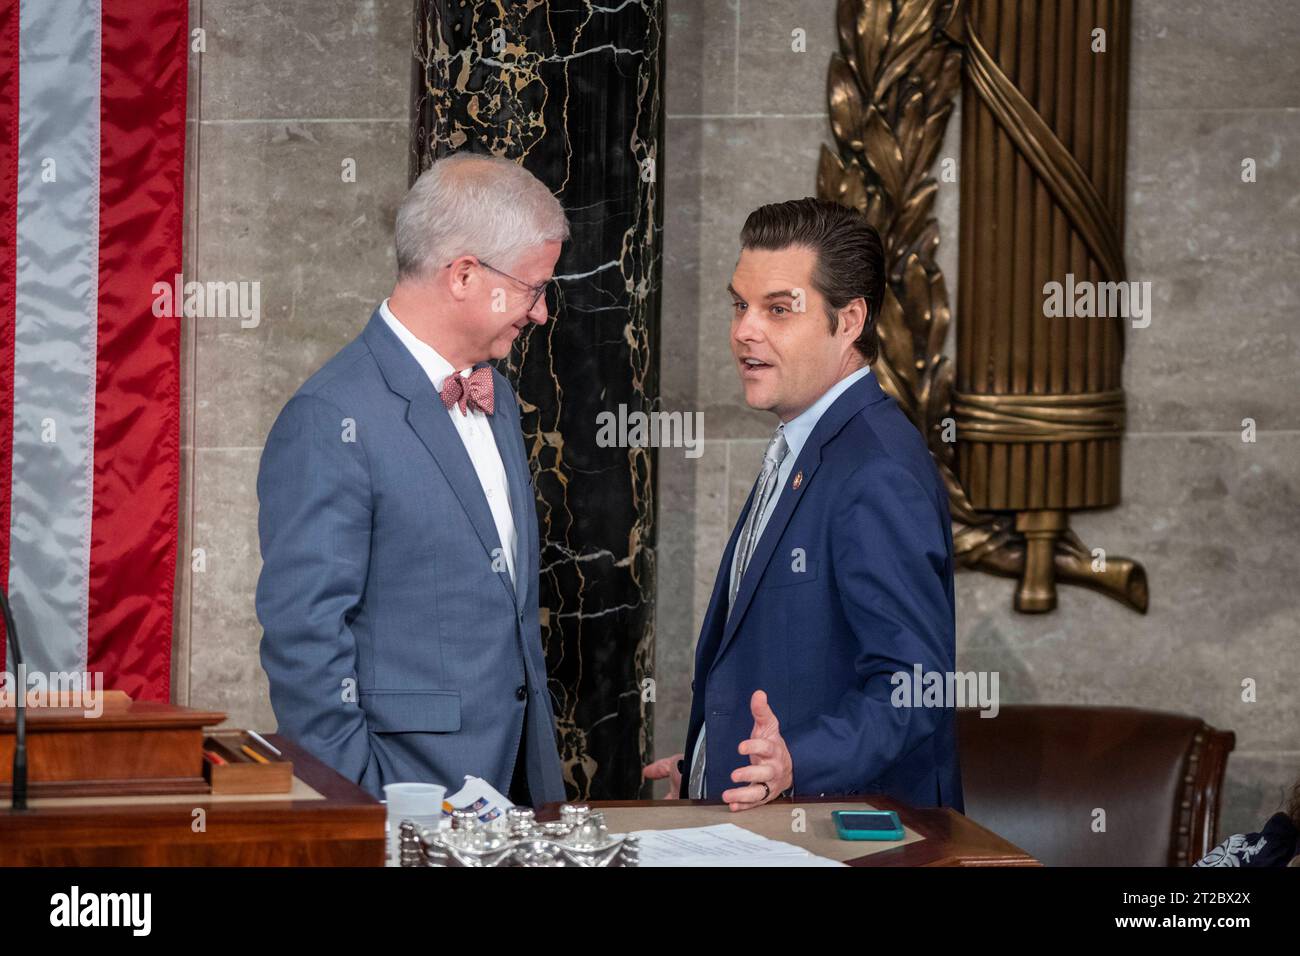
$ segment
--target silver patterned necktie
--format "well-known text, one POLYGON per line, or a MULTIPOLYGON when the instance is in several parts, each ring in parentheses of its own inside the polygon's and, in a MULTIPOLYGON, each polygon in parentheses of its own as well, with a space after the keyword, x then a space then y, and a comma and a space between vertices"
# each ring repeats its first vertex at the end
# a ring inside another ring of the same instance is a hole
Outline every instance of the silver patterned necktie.
MULTIPOLYGON (((777 488, 777 479, 781 465, 789 450, 781 424, 777 429, 766 450, 754 497, 737 542, 735 558, 733 562, 728 595, 728 619, 734 606, 739 587, 755 548, 763 516, 777 488)), ((696 799, 704 798, 703 786, 705 769, 705 737, 707 725, 701 727, 691 766, 688 788, 688 797, 696 799)))

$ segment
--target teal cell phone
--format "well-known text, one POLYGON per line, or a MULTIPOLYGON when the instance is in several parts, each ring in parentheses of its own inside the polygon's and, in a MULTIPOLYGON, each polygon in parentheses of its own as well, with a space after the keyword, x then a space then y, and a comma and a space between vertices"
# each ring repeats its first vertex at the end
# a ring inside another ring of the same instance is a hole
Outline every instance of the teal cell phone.
POLYGON ((839 838, 843 840, 867 840, 888 841, 904 839, 904 829, 895 811, 850 811, 838 810, 831 813, 839 838))

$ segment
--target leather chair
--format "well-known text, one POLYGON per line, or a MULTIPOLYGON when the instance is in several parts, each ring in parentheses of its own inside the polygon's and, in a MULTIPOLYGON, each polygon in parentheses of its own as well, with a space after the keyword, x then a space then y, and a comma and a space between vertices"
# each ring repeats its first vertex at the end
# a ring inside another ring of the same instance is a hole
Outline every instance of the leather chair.
POLYGON ((1133 708, 1041 705, 1003 705, 995 718, 981 718, 977 709, 958 710, 958 737, 966 816, 1023 848, 1047 866, 1189 866, 1215 846, 1226 760, 1235 745, 1235 734, 1214 729, 1195 717, 1133 708), (1104 810, 1105 832, 1094 832, 1095 809, 1104 810))

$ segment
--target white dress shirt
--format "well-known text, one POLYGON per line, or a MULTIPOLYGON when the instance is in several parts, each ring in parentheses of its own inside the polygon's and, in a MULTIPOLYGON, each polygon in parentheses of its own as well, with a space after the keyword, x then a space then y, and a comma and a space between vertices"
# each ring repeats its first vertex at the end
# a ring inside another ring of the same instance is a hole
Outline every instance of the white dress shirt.
MULTIPOLYGON (((459 406, 453 405, 447 412, 459 434, 475 470, 495 523, 512 583, 516 583, 516 557, 517 535, 511 507, 508 480, 503 462, 487 417, 480 409, 469 407, 468 414, 462 414, 459 406)), ((386 298, 380 305, 380 315, 428 375, 437 396, 445 378, 456 371, 453 366, 432 347, 415 336, 391 311, 386 298)), ((473 368, 468 368, 458 373, 467 378, 473 368)))

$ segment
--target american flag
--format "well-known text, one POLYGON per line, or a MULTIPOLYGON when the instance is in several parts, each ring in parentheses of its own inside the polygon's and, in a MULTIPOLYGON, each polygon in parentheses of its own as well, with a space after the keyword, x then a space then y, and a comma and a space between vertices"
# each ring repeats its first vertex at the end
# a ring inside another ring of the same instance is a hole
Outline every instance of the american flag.
POLYGON ((181 271, 188 22, 186 0, 0 0, 0 573, 12 601, 28 671, 103 674, 104 687, 124 690, 137 699, 169 699, 179 471, 179 319, 153 315, 153 285, 181 271))

